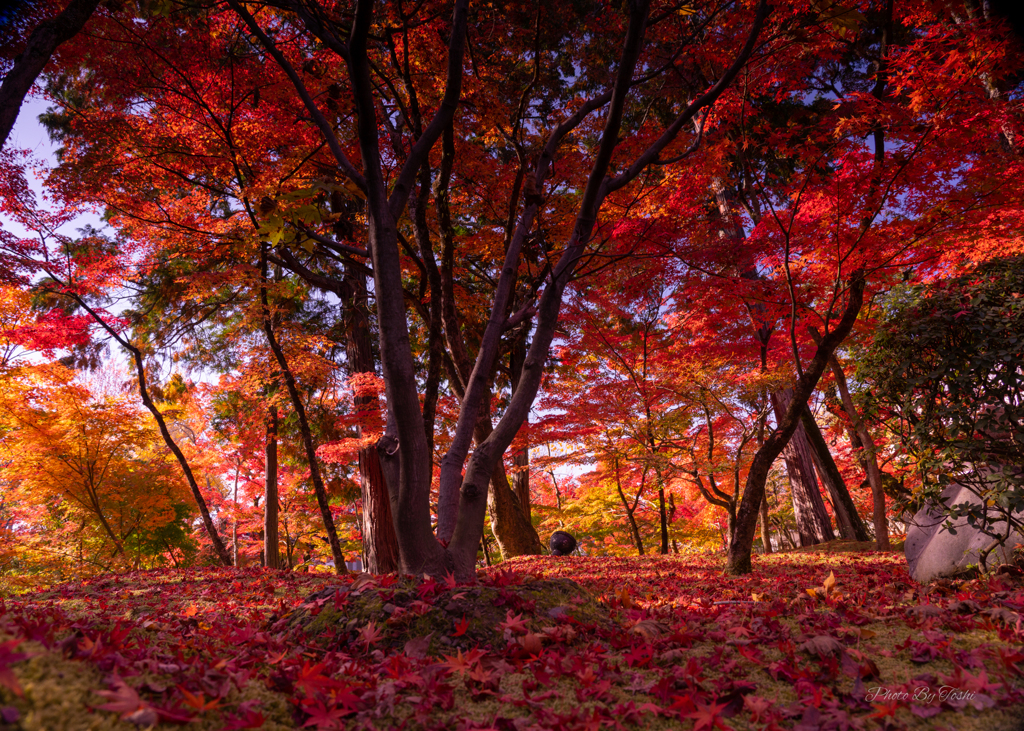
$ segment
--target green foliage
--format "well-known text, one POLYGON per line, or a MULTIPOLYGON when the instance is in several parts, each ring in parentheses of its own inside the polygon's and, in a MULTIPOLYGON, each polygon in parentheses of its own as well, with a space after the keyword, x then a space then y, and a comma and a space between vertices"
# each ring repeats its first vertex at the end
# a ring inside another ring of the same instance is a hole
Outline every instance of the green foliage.
POLYGON ((923 482, 919 500, 947 515, 946 527, 955 533, 952 522, 963 519, 1001 542, 1020 519, 1019 512, 1024 508, 1024 338, 1024 256, 987 262, 972 273, 933 285, 908 288, 897 296, 860 368, 859 376, 875 384, 873 407, 901 439, 909 454, 915 459, 923 482), (978 500, 951 505, 941 495, 953 482, 968 487, 978 500))

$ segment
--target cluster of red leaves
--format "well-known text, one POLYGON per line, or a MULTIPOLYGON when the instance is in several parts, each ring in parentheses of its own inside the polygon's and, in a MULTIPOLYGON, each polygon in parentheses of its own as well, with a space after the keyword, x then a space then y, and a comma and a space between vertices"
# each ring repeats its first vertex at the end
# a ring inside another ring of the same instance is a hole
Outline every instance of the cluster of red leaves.
MULTIPOLYGON (((108 688, 97 688, 93 708, 141 725, 194 722, 226 729, 261 728, 270 721, 308 728, 580 729, 625 727, 815 729, 899 728, 922 719, 930 727, 955 726, 954 714, 1023 705, 1024 640, 1019 613, 1024 611, 1024 587, 1000 579, 919 588, 908 579, 901 556, 874 554, 828 558, 791 555, 760 560, 753 576, 724 578, 717 561, 678 557, 519 559, 481 576, 481 583, 505 589, 536 576, 572 578, 606 602, 615 623, 580 623, 571 612, 549 614, 543 632, 528 629, 532 607, 509 596, 509 609, 490 646, 438 655, 428 655, 429 638, 410 637, 397 647, 380 641, 387 617, 339 637, 327 650, 286 619, 298 607, 314 613, 329 604, 342 611, 352 594, 373 589, 386 601, 397 580, 393 577, 320 577, 255 570, 181 570, 112 576, 5 599, 0 607, 0 631, 10 639, 0 647, 0 683, 16 693, 24 642, 93 666, 107 677, 108 688), (903 678, 892 669, 898 665, 921 670, 903 678), (975 639, 969 646, 958 640, 969 632, 975 639)), ((419 584, 417 606, 425 612, 454 582, 428 580, 419 584)), ((466 618, 449 629, 450 639, 466 632, 466 618)))

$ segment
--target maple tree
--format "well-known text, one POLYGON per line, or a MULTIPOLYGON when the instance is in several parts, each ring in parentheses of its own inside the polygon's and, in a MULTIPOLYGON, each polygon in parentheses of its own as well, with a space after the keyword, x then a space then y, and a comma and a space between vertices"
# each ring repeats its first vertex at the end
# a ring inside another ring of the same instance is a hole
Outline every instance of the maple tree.
POLYGON ((334 22, 303 6, 291 7, 310 32, 345 61, 352 90, 363 170, 355 169, 289 61, 247 10, 236 4, 235 9, 291 79, 335 157, 339 169, 365 194, 370 258, 373 264, 382 366, 388 403, 388 422, 382 446, 395 515, 402 569, 413 573, 454 571, 457 576, 471 577, 486 504, 487 485, 504 452, 525 419, 539 384, 564 290, 580 252, 591 236, 603 198, 633 180, 675 140, 683 126, 724 91, 750 55, 767 11, 762 4, 744 46, 719 82, 701 97, 685 107, 668 128, 617 175, 608 173, 643 44, 650 8, 643 2, 631 5, 616 80, 611 90, 586 102, 579 112, 554 130, 535 169, 526 173, 533 185, 525 185, 524 210, 510 239, 474 367, 465 386, 460 414, 450 449, 440 465, 439 523, 455 519, 448 547, 440 546, 431 530, 428 504, 431 461, 417 392, 402 291, 397 220, 413 196, 415 181, 432 148, 454 117, 464 74, 466 3, 456 3, 449 39, 447 79, 435 114, 398 157, 400 173, 389 186, 383 173, 368 49, 373 3, 357 3, 348 43, 340 41, 334 22), (538 301, 533 335, 515 392, 497 425, 477 446, 463 471, 482 406, 490 390, 488 381, 506 323, 519 252, 542 205, 538 193, 543 188, 559 142, 594 110, 607 105, 609 110, 566 247, 538 301))
MULTIPOLYGON (((1005 143, 1014 135, 999 96, 985 81, 990 69, 1012 77, 1014 65, 1003 43, 1005 28, 976 19, 968 31, 939 9, 886 5, 869 17, 850 11, 833 19, 834 32, 822 34, 796 85, 787 87, 780 77, 763 76, 766 88, 743 95, 733 139, 721 153, 732 169, 718 168, 706 185, 719 193, 715 203, 722 221, 714 235, 730 240, 725 262, 713 256, 722 248, 685 249, 681 254, 704 270, 714 264, 717 276, 728 275, 735 293, 747 300, 753 327, 769 345, 769 358, 785 357, 795 378, 790 403, 777 414, 776 427, 754 455, 737 518, 737 538, 730 547, 730 570, 746 572, 767 470, 796 430, 807 402, 838 344, 850 334, 873 285, 885 288, 894 276, 923 276, 960 256, 986 256, 984 240, 1009 249, 1019 244, 1015 198, 1017 160, 1005 143), (841 64, 852 56, 874 60, 865 73, 841 64), (984 42, 992 43, 981 68, 966 59, 981 60, 971 49, 984 42), (979 134, 964 139, 956 120, 970 118, 979 134), (990 206, 1000 207, 1006 217, 990 228, 990 206), (956 82, 949 81, 948 70, 956 63, 956 82), (824 330, 814 340, 809 325, 824 330), (854 42, 846 40, 851 29, 857 31, 854 42), (936 55, 940 45, 953 55, 936 55), (749 145, 761 139, 769 145, 749 145)), ((876 470, 869 474, 875 495, 875 533, 880 546, 887 546, 884 496, 876 470)))
MULTIPOLYGON (((293 209, 279 208, 276 193, 259 200, 260 209, 257 213, 257 192, 250 189, 257 162, 267 162, 266 156, 240 159, 231 148, 220 157, 229 180, 246 188, 234 199, 243 202, 239 223, 248 218, 251 226, 277 246, 276 252, 286 264, 294 264, 295 257, 288 245, 293 243, 314 248, 321 244, 328 250, 350 255, 370 254, 375 280, 374 290, 378 309, 377 324, 381 339, 380 356, 387 389, 387 404, 393 429, 399 431, 398 449, 385 472, 393 498, 393 507, 409 513, 406 517, 395 516, 396 525, 404 526, 398 531, 400 542, 403 535, 409 542, 404 550, 406 569, 418 571, 430 563, 434 572, 445 565, 463 574, 471 570, 480 526, 454 532, 447 551, 429 536, 429 514, 426 503, 430 481, 429 429, 413 434, 406 431, 423 419, 430 423, 437 378, 443 359, 435 347, 428 371, 436 375, 427 378, 427 412, 421 413, 415 386, 416 382, 411 351, 405 348, 407 326, 403 292, 397 235, 392 222, 408 201, 421 201, 409 197, 420 169, 429 159, 428 152, 440 138, 454 110, 454 103, 463 74, 461 55, 464 41, 462 27, 466 9, 457 4, 455 32, 451 33, 450 71, 446 97, 441 98, 437 113, 431 122, 423 124, 421 137, 407 150, 400 149, 401 156, 411 154, 404 164, 405 175, 397 183, 398 197, 393 200, 395 210, 379 209, 386 197, 381 187, 371 196, 366 185, 384 185, 378 172, 356 171, 350 164, 333 130, 327 125, 322 111, 313 103, 307 110, 317 124, 311 132, 326 135, 325 141, 342 173, 349 178, 361 197, 366 197, 366 210, 370 223, 367 233, 371 244, 368 251, 343 243, 330 248, 334 241, 323 244, 324 235, 314 232, 308 244, 303 244, 301 234, 324 217, 314 206, 311 211, 308 203, 293 209), (388 252, 378 251, 374 242, 378 230, 386 233, 388 252), (382 261, 376 260, 386 253, 382 261)), ((724 40, 738 55, 719 84, 680 111, 680 116, 663 135, 654 127, 644 128, 643 136, 652 135, 647 152, 640 151, 639 163, 616 173, 603 191, 598 187, 610 161, 615 136, 612 132, 619 124, 632 83, 621 73, 617 92, 597 93, 590 102, 586 102, 580 112, 556 130, 548 145, 548 151, 540 156, 540 168, 527 175, 528 166, 523 165, 520 178, 522 189, 513 193, 510 220, 515 221, 514 211, 520 203, 525 203, 527 215, 517 230, 513 224, 508 227, 509 262, 513 261, 532 227, 532 222, 541 203, 536 193, 542 188, 559 140, 587 120, 587 116, 609 104, 612 111, 611 125, 603 136, 606 141, 584 199, 582 225, 566 253, 563 265, 555 270, 559 274, 545 288, 539 304, 539 316, 523 374, 517 380, 516 390, 494 430, 477 431, 479 405, 488 401, 490 373, 500 345, 507 303, 511 303, 510 290, 516 276, 516 266, 497 285, 497 307, 490 307, 493 314, 481 335, 476 366, 472 372, 463 371, 462 376, 466 381, 461 398, 463 417, 459 420, 448 458, 442 461, 440 484, 441 496, 439 515, 442 536, 456 514, 465 516, 467 527, 480 523, 483 514, 475 507, 484 505, 487 490, 480 486, 460 491, 467 501, 465 511, 452 500, 452 495, 458 495, 462 481, 462 464, 466 458, 471 441, 476 437, 478 442, 473 459, 480 465, 467 471, 466 486, 487 485, 500 462, 501 455, 522 421, 539 383, 541 361, 553 334, 561 292, 567 283, 576 249, 572 246, 583 246, 597 210, 594 206, 608 194, 636 178, 657 155, 671 144, 689 119, 721 93, 738 71, 747 55, 752 51, 757 28, 763 20, 757 20, 750 35, 748 25, 736 29, 738 38, 724 40)), ((333 57, 305 59, 303 69, 311 78, 306 82, 295 72, 296 67, 261 29, 254 16, 239 5, 234 10, 274 58, 300 96, 311 103, 306 83, 319 83, 330 62, 336 64, 350 54, 344 50, 333 57)), ((376 114, 375 106, 359 94, 368 89, 359 63, 349 69, 356 113, 363 126, 358 141, 363 147, 362 155, 365 164, 372 168, 378 158, 379 140, 375 132, 371 134, 371 120, 376 114)), ((126 213, 130 206, 118 206, 121 224, 128 235, 137 234, 142 244, 145 225, 155 220, 167 220, 167 211, 175 212, 172 220, 195 220, 195 208, 188 208, 198 199, 186 197, 169 206, 163 200, 155 217, 147 220, 135 214, 134 223, 126 213)), ((631 25, 618 27, 614 32, 627 34, 626 65, 632 67, 641 52, 647 8, 642 5, 633 9, 631 25)), ((652 25, 648 35, 651 53, 660 54, 673 45, 675 32, 663 27, 672 16, 658 16, 660 25, 652 25)), ((357 7, 355 28, 357 32, 350 44, 357 59, 368 53, 362 37, 369 30, 368 19, 372 9, 368 3, 357 7)), ((84 140, 85 127, 75 128, 73 123, 66 138, 68 170, 75 151, 84 140)), ((100 160, 104 142, 96 138, 80 148, 86 159, 100 160)), ((433 287, 432 306, 436 308, 443 298, 446 278, 438 269, 433 287), (438 277, 441 284, 438 297, 438 277)), ((302 32, 326 33, 331 29, 321 24, 322 18, 310 16, 304 20, 309 27, 302 32)), ((421 236, 417 240, 421 259, 430 260, 426 250, 430 243, 421 236)), ((435 324, 433 342, 437 345, 441 312, 436 312, 429 316, 435 324)), ((102 180, 109 180, 109 172, 102 172, 104 165, 93 165, 90 175, 102 174, 102 180)), ((301 29, 290 22, 281 26, 282 32, 297 33, 301 29)), ((385 58, 390 58, 385 47, 373 45, 372 54, 385 52, 385 58)), ((403 120, 407 129, 416 130, 416 119, 403 120)), ((428 196, 431 186, 420 184, 420 196, 428 196)), ((284 114, 284 107, 273 105, 271 113, 284 114)), ((216 23, 230 22, 230 15, 216 17, 216 23)), ((542 145, 543 135, 537 134, 531 144, 542 145)), ((528 298, 520 319, 530 314, 528 298)), ((330 49, 333 36, 320 38, 330 49)), ((432 265, 424 264, 428 270, 425 280, 431 280, 432 265)), ((116 203, 108 192, 104 197, 104 203, 116 203)), ((339 110, 336 91, 329 98, 339 110)), ((285 49, 304 52, 300 44, 285 49)), ((279 82, 273 91, 287 91, 279 82)), ((70 86, 65 93, 65 99, 72 100, 70 86)), ((414 202, 414 206, 422 212, 423 202, 414 202)), ((393 436, 386 434, 385 441, 393 444, 393 436)), ((448 332, 448 337, 451 342, 458 333, 448 332)), ((303 35, 293 35, 296 43, 302 40, 303 35)), ((524 125, 520 125, 517 134, 524 134, 524 125)), ((296 7, 300 19, 305 10, 296 7)), ((399 19, 403 23, 410 23, 410 18, 399 19)), ((569 30, 559 27, 558 34, 569 30)), ((154 24, 158 29, 161 21, 155 20, 154 24)), ((280 22, 285 23, 286 17, 280 16, 280 22)), ((81 165, 76 170, 89 170, 81 165)), ((454 242, 446 245, 454 250, 454 242)), ((414 93, 410 86, 405 93, 414 93)), ((301 153, 301 146, 292 148, 301 153)), ((258 95, 252 98, 259 104, 258 95)), ((391 451, 384 448, 386 457, 391 451)), ((537 280, 536 288, 544 280, 537 280)), ((762 7, 759 18, 765 14, 762 7)), ((400 97, 396 103, 405 102, 400 97)), ((453 382, 460 379, 453 375, 453 382)))
POLYGON ((190 551, 187 498, 155 436, 135 406, 123 397, 93 397, 87 388, 74 382, 73 374, 58 366, 40 366, 6 380, 2 403, 4 477, 13 494, 39 513, 35 521, 52 521, 62 539, 49 549, 55 553, 77 551, 77 570, 82 571, 86 562, 92 571, 134 567, 159 562, 185 561, 190 551))

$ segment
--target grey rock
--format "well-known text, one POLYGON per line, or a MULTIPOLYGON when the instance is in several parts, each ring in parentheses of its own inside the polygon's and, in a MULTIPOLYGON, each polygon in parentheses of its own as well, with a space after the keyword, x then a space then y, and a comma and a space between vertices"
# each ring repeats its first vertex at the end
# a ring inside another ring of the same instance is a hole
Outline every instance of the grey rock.
MULTIPOLYGON (((915 514, 908 529, 904 550, 911 576, 917 582, 928 583, 936 579, 955 575, 967 569, 969 565, 978 563, 979 553, 995 543, 994 539, 967 524, 966 517, 954 522, 955 536, 942 528, 946 517, 925 507, 915 514)), ((989 569, 999 563, 1009 562, 1014 548, 1018 543, 1024 543, 1024 536, 1014 530, 1005 544, 991 553, 988 559, 989 569)), ((953 483, 941 495, 950 506, 969 501, 978 505, 981 501, 969 488, 953 483)))

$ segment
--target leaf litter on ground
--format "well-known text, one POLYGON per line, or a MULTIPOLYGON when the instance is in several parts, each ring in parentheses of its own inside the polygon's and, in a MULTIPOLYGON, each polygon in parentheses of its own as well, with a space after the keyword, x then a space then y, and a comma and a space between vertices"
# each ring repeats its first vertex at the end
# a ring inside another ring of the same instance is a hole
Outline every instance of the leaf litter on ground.
POLYGON ((801 553, 759 557, 751 576, 725 577, 718 557, 689 555, 632 558, 522 557, 481 573, 476 585, 459 585, 449 579, 314 575, 247 569, 168 570, 99 577, 5 598, 0 603, 0 729, 132 729, 183 725, 198 729, 501 729, 505 731, 577 730, 602 728, 687 729, 1017 729, 1024 714, 1024 583, 1011 576, 916 585, 898 553, 801 553))

